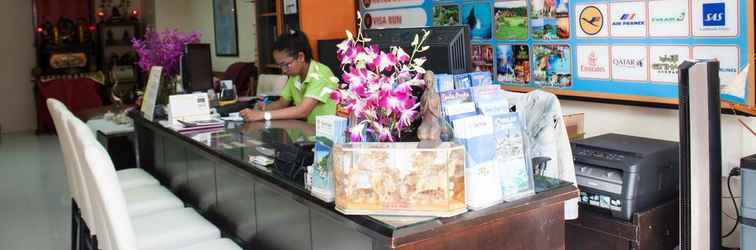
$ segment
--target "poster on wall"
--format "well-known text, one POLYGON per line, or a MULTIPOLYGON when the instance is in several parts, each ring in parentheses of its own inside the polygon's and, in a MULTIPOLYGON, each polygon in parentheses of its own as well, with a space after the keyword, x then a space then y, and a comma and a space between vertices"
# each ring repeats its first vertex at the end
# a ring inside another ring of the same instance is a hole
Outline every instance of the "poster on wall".
POLYGON ((496 51, 497 70, 496 75, 496 80, 499 82, 505 83, 526 84, 530 82, 530 57, 528 45, 522 44, 517 44, 515 45, 498 45, 496 51))
POLYGON ((568 39, 570 35, 569 8, 569 4, 568 0, 531 0, 531 11, 530 18, 531 32, 533 39, 545 40, 564 39, 568 39))
POLYGON ((607 37, 609 33, 609 28, 607 15, 608 13, 608 4, 589 4, 587 5, 576 5, 575 12, 578 16, 576 19, 577 37, 581 38, 588 37, 607 37))
POLYGON ((460 14, 458 5, 440 5, 433 7, 433 26, 451 26, 460 24, 459 19, 460 14))
POLYGON ((491 45, 486 44, 484 45, 473 45, 471 50, 472 54, 472 59, 473 71, 489 72, 493 72, 493 50, 491 45))
POLYGON ((650 80, 655 83, 669 83, 676 84, 678 81, 678 67, 683 61, 690 58, 690 48, 687 46, 652 46, 649 48, 650 62, 650 80))
POLYGON ((462 8, 462 18, 461 20, 463 24, 468 26, 470 30, 471 39, 476 40, 488 40, 492 38, 492 24, 491 7, 489 3, 471 3, 469 4, 464 4, 462 8))
POLYGON ((605 45, 589 46, 578 45, 576 50, 577 70, 577 77, 584 79, 603 79, 608 80, 610 78, 609 46, 605 45))
POLYGON ((643 46, 633 46, 615 45, 611 47, 612 63, 611 65, 612 79, 616 80, 631 81, 648 81, 647 47, 643 46))
MULTIPOLYGON (((594 95, 621 99, 625 96, 650 97, 649 101, 677 98, 676 79, 676 65, 685 58, 706 57, 721 57, 723 82, 731 79, 748 64, 748 45, 754 30, 746 24, 753 10, 745 8, 751 0, 615 0, 609 1, 583 0, 368 0, 370 7, 360 9, 365 13, 393 13, 377 19, 378 27, 409 27, 426 26, 469 25, 476 58, 473 63, 476 69, 487 71, 492 66, 498 83, 536 88, 543 87, 559 87, 590 96, 594 95), (572 56, 561 59, 559 46, 566 46, 570 49, 562 52, 572 56), (493 54, 492 60, 483 56, 490 49, 493 54), (414 12, 423 17, 415 19, 414 12), (399 15, 399 10, 410 10, 399 15), (568 60, 568 64, 558 63, 568 60)), ((723 90, 721 99, 743 104, 749 97, 739 94, 731 94, 723 90)), ((749 82, 748 91, 753 89, 749 82)))
POLYGON ((648 2, 649 18, 649 35, 652 37, 687 37, 690 33, 690 20, 688 0, 654 0, 648 2))
POLYGON ((738 0, 699 0, 693 2, 692 10, 694 14, 692 20, 693 36, 719 37, 736 36, 739 34, 739 24, 740 18, 738 9, 739 5, 738 0))
POLYGON ((539 85, 545 87, 552 87, 563 88, 572 86, 571 65, 571 52, 569 45, 559 44, 545 44, 543 45, 533 45, 533 62, 534 60, 533 74, 534 82, 539 85))
POLYGON ((496 34, 496 39, 503 40, 528 40, 528 25, 527 4, 527 0, 506 0, 502 1, 494 2, 494 14, 496 34))
POLYGON ((646 9, 646 2, 613 2, 610 6, 611 11, 610 12, 611 35, 614 37, 645 37, 646 35, 647 20, 646 9))

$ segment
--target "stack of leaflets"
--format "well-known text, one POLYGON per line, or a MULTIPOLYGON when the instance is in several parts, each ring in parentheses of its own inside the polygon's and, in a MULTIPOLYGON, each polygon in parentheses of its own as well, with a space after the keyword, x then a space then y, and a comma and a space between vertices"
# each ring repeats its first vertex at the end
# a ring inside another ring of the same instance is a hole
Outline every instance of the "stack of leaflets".
POLYGON ((440 93, 441 92, 447 91, 449 90, 453 90, 455 86, 454 82, 454 78, 452 75, 446 74, 439 74, 435 75, 435 83, 436 91, 440 93))
POLYGON ((475 106, 475 104, 472 99, 472 94, 470 89, 459 89, 455 90, 451 90, 440 93, 441 103, 442 110, 443 114, 450 123, 454 120, 478 114, 477 113, 475 106))
POLYGON ((473 73, 469 73, 470 83, 471 81, 471 87, 484 86, 488 85, 492 85, 493 83, 491 72, 471 72, 473 73))
POLYGON ((211 119, 209 120, 205 120, 187 121, 177 120, 178 124, 167 121, 160 121, 159 123, 164 126, 172 129, 180 133, 196 133, 204 131, 211 131, 225 128, 225 123, 223 120, 215 119, 211 119))
POLYGON ((454 77, 454 81, 455 89, 461 89, 470 88, 471 86, 471 82, 468 74, 466 73, 462 74, 458 74, 453 76, 454 77))
POLYGON ((333 115, 319 116, 316 119, 316 137, 314 163, 306 178, 309 182, 311 193, 316 197, 327 202, 333 202, 334 198, 334 184, 331 160, 332 147, 336 144, 345 143, 346 139, 345 133, 348 123, 346 118, 333 115))
POLYGON ((485 208, 503 201, 500 174, 499 176, 496 159, 496 148, 491 146, 495 144, 494 129, 493 122, 490 116, 476 115, 458 119, 453 121, 454 132, 457 142, 465 146, 465 168, 464 172, 465 180, 465 197, 468 208, 474 210, 485 208))
POLYGON ((495 138, 496 162, 499 167, 499 171, 501 182, 501 188, 504 201, 510 201, 534 194, 534 186, 533 173, 527 163, 524 145, 523 127, 521 122, 517 113, 512 112, 492 116, 495 138))
POLYGON ((474 87, 472 90, 473 98, 479 111, 481 114, 490 116, 500 114, 509 113, 509 104, 501 89, 496 85, 489 85, 485 86, 474 87))

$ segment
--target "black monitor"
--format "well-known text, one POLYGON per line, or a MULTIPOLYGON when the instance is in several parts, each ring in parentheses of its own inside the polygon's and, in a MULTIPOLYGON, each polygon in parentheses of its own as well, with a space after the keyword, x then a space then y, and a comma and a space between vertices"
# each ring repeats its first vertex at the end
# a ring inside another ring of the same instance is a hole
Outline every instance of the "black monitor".
POLYGON ((337 45, 345 39, 331 39, 329 40, 318 40, 318 53, 319 57, 318 61, 323 64, 329 67, 335 76, 340 77, 343 73, 341 67, 340 62, 337 57, 337 45))
POLYGON ((424 45, 430 46, 430 49, 420 54, 428 59, 424 66, 425 70, 430 70, 436 73, 456 74, 470 72, 472 68, 471 65, 471 44, 468 26, 445 26, 441 27, 405 28, 377 29, 367 30, 365 35, 373 40, 371 44, 378 44, 382 50, 386 50, 391 46, 399 46, 409 53, 412 51, 410 45, 416 33, 422 37, 422 30, 429 30, 430 34, 424 45))
POLYGON ((181 65, 182 83, 185 91, 189 92, 206 91, 213 88, 213 80, 211 56, 211 49, 210 44, 202 43, 197 43, 195 44, 188 44, 185 49, 181 59, 181 65))

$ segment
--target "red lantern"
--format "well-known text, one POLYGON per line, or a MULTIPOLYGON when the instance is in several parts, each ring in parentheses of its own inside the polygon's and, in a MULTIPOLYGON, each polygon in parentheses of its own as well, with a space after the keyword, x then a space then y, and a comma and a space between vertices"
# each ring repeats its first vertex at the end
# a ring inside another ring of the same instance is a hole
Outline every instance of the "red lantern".
POLYGON ((103 10, 98 10, 96 14, 99 18, 104 18, 106 14, 105 13, 103 10))
POLYGON ((44 31, 45 30, 41 27, 38 27, 35 29, 37 33, 43 33, 44 31))
POLYGON ((90 25, 88 28, 89 31, 91 32, 95 32, 97 28, 96 29, 96 25, 90 25))
POLYGON ((131 16, 135 18, 137 18, 139 15, 139 11, 135 9, 131 10, 131 16))

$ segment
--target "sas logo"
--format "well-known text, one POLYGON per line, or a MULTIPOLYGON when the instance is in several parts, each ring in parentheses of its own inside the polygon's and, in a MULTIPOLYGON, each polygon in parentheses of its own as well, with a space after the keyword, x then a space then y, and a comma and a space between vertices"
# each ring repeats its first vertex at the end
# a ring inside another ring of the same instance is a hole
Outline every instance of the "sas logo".
POLYGON ((580 20, 579 24, 582 31, 589 35, 594 35, 598 33, 602 30, 603 26, 603 15, 601 11, 597 7, 593 6, 588 6, 581 11, 580 16, 580 20))
POLYGON ((725 26, 725 3, 704 3, 703 6, 703 26, 707 27, 708 26, 725 26))

